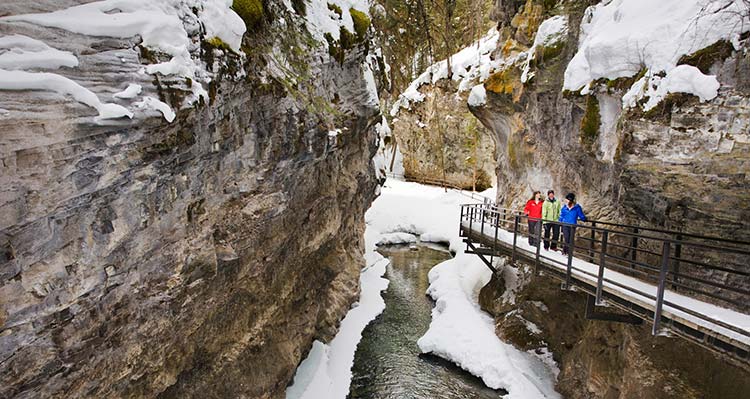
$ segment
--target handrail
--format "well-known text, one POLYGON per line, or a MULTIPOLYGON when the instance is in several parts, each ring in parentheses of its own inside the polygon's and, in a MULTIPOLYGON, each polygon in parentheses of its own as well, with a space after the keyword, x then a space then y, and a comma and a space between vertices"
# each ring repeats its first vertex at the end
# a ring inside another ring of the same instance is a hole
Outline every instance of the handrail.
MULTIPOLYGON (((601 303, 604 283, 611 284, 654 301, 653 334, 661 333, 661 310, 664 304, 673 308, 683 308, 664 299, 664 294, 669 284, 672 290, 696 299, 713 298, 745 313, 750 313, 750 291, 746 290, 750 283, 750 243, 676 231, 661 230, 662 237, 645 234, 656 230, 637 226, 595 221, 585 224, 574 225, 555 221, 541 221, 555 225, 574 228, 578 235, 570 241, 567 264, 539 254, 542 239, 541 225, 533 232, 536 242, 535 251, 528 255, 536 259, 535 269, 539 267, 540 259, 548 259, 565 269, 565 284, 571 284, 573 270, 597 279, 596 304, 601 303), (649 294, 604 277, 605 269, 628 275, 643 281, 652 281, 656 283, 656 293, 649 294), (600 269, 597 276, 577 268, 572 261, 575 252, 600 269), (633 232, 618 230, 623 227, 638 229, 633 232), (712 260, 721 261, 721 265, 711 265, 712 260)), ((493 228, 496 246, 498 231, 502 229, 514 233, 511 257, 514 261, 519 250, 517 243, 519 237, 531 235, 524 234, 519 226, 523 220, 538 220, 513 209, 499 207, 494 204, 463 204, 461 208, 460 223, 469 222, 469 234, 477 223, 481 223, 481 233, 492 241, 493 228)), ((689 311, 691 315, 750 337, 750 332, 716 320, 712 316, 689 311)), ((565 245, 562 237, 557 243, 565 245)))
MULTIPOLYGON (((677 235, 682 236, 681 240, 674 239, 673 242, 684 241, 684 238, 691 238, 743 245, 750 247, 750 241, 746 241, 719 237, 702 235, 681 231, 660 229, 634 225, 609 222, 598 220, 587 219, 584 223, 591 224, 593 229, 597 225, 606 225, 623 228, 632 228, 641 231, 650 231, 664 234, 677 235)), ((616 230, 609 230, 621 234, 648 238, 660 239, 659 237, 616 230)), ((522 211, 517 209, 499 207, 495 205, 493 208, 500 210, 504 210, 516 212, 520 215, 524 215, 522 211)), ((741 254, 750 255, 750 250, 741 254)), ((578 223, 576 226, 587 226, 578 223)), ((549 221, 543 221, 546 223, 549 221)))

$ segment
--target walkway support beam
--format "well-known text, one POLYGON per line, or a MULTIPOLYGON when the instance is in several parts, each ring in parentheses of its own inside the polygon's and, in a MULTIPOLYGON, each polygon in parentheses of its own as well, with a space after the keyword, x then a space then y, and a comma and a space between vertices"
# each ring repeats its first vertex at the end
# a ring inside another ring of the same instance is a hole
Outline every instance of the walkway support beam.
POLYGON ((602 233, 602 242, 600 260, 596 293, 595 300, 595 305, 602 306, 602 298, 603 282, 604 272, 606 265, 606 258, 608 242, 608 238, 609 232, 605 230, 602 233))
POLYGON ((667 273, 670 262, 670 257, 671 247, 669 241, 665 241, 663 244, 660 273, 658 283, 654 316, 652 335, 660 335, 661 331, 660 329, 665 287, 667 273))

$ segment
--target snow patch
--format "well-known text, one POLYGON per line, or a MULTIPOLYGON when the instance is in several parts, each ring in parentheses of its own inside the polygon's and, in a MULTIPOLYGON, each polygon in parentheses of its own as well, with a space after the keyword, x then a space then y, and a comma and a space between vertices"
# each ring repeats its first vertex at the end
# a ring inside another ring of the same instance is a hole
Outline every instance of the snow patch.
POLYGON ((11 35, 0 37, 0 69, 10 70, 39 69, 57 69, 61 67, 67 67, 72 68, 78 66, 79 62, 76 56, 71 53, 53 48, 38 40, 22 35, 11 35))
POLYGON ((525 83, 535 75, 530 70, 531 61, 536 57, 537 47, 549 47, 565 40, 568 33, 568 21, 567 16, 554 16, 541 23, 537 31, 534 42, 530 50, 528 51, 521 77, 521 82, 525 83))
POLYGON ((133 113, 127 109, 119 105, 110 103, 102 103, 94 93, 75 82, 65 77, 52 73, 38 73, 22 71, 9 71, 0 69, 0 90, 12 90, 16 91, 25 90, 38 90, 55 92, 64 95, 69 95, 77 101, 87 105, 95 109, 99 112, 97 119, 112 119, 124 117, 133 118, 133 113))
POLYGON ((403 161, 403 156, 393 135, 391 129, 385 116, 381 116, 381 122, 377 123, 375 128, 378 135, 379 145, 378 150, 373 158, 373 162, 377 178, 381 179, 385 177, 385 173, 389 173, 403 176, 404 172, 403 161), (388 138, 388 144, 385 143, 388 138))
POLYGON ((394 233, 390 233, 382 234, 381 239, 375 244, 378 246, 386 245, 403 244, 415 243, 418 241, 417 236, 409 233, 399 232, 394 233))
POLYGON ((126 89, 113 95, 114 98, 127 99, 134 98, 141 93, 142 86, 138 84, 134 84, 130 83, 126 89))
POLYGON ((657 76, 652 76, 647 87, 645 94, 649 99, 644 106, 644 110, 649 110, 653 108, 670 93, 690 93, 698 96, 701 102, 711 100, 717 96, 720 85, 715 76, 708 76, 703 74, 698 68, 688 65, 680 65, 670 70, 664 78, 657 76))
POLYGON ((468 100, 468 105, 474 107, 478 107, 484 105, 486 102, 487 94, 483 84, 479 84, 472 87, 468 100))
POLYGON ((155 98, 148 96, 144 96, 142 101, 133 104, 137 107, 141 109, 149 109, 159 111, 168 122, 172 122, 175 118, 176 115, 169 105, 155 98))

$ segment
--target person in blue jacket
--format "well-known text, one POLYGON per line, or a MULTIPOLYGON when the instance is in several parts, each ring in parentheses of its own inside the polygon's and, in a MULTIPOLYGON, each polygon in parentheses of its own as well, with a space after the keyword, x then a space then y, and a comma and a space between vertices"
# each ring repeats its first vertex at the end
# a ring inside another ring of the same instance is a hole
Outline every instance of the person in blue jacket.
POLYGON ((575 226, 578 220, 586 221, 586 217, 580 205, 575 202, 575 193, 568 193, 565 197, 565 204, 560 211, 559 222, 568 224, 562 226, 564 239, 563 254, 568 254, 569 247, 575 235, 575 226))

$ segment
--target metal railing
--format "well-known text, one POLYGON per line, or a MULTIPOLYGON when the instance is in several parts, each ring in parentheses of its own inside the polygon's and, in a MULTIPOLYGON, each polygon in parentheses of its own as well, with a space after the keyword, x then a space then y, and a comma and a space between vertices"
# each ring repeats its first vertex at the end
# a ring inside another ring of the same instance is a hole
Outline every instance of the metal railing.
MULTIPOLYGON (((746 336, 750 337, 747 331, 666 299, 664 293, 668 290, 682 295, 728 307, 746 314, 750 313, 750 242, 697 235, 688 233, 607 222, 593 221, 576 225, 543 221, 547 224, 572 231, 565 262, 546 255, 540 249, 545 240, 541 226, 530 232, 522 226, 530 220, 539 221, 516 210, 498 207, 491 204, 470 204, 461 206, 461 224, 468 223, 468 232, 462 228, 462 235, 477 233, 484 237, 483 246, 497 248, 501 242, 498 238, 499 229, 505 230, 513 234, 511 257, 514 262, 520 251, 525 251, 526 258, 533 258, 535 270, 539 269, 543 260, 564 269, 564 286, 571 286, 574 273, 583 274, 596 281, 596 304, 601 304, 604 284, 651 300, 654 304, 653 334, 661 334, 662 312, 664 305, 746 336), (656 292, 646 292, 641 288, 605 277, 605 270, 611 270, 655 285, 656 292), (598 266, 597 274, 575 266, 574 257, 598 266), (534 252, 519 248, 518 238, 531 236, 534 252)), ((547 241, 549 245, 566 246, 561 233, 557 241, 550 237, 547 241)))

